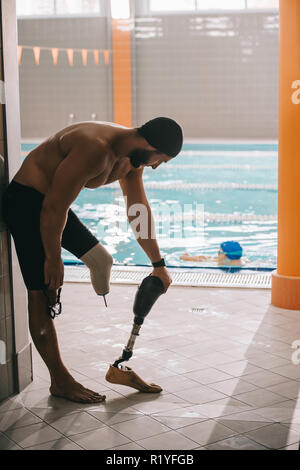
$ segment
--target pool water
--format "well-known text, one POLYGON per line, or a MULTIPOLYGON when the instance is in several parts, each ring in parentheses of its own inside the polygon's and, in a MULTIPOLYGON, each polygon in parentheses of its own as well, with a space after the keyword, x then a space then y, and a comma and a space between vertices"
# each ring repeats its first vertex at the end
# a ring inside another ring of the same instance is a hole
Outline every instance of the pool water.
MULTIPOLYGON (((186 252, 192 255, 216 255, 221 242, 228 240, 240 241, 248 262, 245 266, 253 268, 257 267, 276 268, 277 224, 277 144, 217 144, 187 143, 180 154, 174 160, 162 165, 157 169, 145 168, 144 173, 145 190, 154 216, 157 239, 161 252, 169 266, 215 266, 216 262, 190 262, 181 260, 180 255, 186 252)), ((84 189, 71 206, 74 211, 112 255, 116 264, 150 265, 150 261, 136 240, 127 220, 124 200, 118 182, 96 189, 84 189)), ((22 143, 23 157, 38 144, 22 143)), ((62 254, 64 262, 76 261, 75 257, 63 249, 62 254)))

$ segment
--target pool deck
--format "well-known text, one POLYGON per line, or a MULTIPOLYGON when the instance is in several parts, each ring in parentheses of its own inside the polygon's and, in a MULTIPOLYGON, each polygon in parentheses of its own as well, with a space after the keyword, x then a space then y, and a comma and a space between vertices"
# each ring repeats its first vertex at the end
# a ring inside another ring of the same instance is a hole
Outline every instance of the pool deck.
POLYGON ((119 357, 128 338, 133 318, 132 307, 137 285, 111 284, 111 293, 107 296, 108 308, 104 306, 102 298, 96 296, 90 283, 76 283, 66 282, 62 290, 62 315, 55 319, 63 359, 77 380, 107 396, 105 404, 84 405, 49 396, 49 373, 33 346, 34 381, 20 394, 0 404, 0 449, 178 449, 298 449, 300 432, 300 368, 292 363, 292 342, 300 337, 299 311, 284 310, 270 306, 270 289, 241 289, 171 286, 166 294, 160 297, 147 318, 137 339, 133 357, 127 364, 145 379, 160 384, 164 391, 160 394, 143 394, 130 388, 105 382, 105 375, 109 364, 119 357))
MULTIPOLYGON (((272 281, 272 271, 276 268, 258 268, 218 267, 171 267, 167 266, 168 271, 172 279, 172 286, 207 287, 218 287, 255 288, 270 289, 272 281)), ((145 276, 149 275, 152 271, 152 267, 140 265, 129 266, 117 265, 113 265, 110 278, 111 284, 139 284, 145 276)), ((85 282, 90 283, 90 270, 84 265, 73 264, 64 266, 64 282, 85 282)))

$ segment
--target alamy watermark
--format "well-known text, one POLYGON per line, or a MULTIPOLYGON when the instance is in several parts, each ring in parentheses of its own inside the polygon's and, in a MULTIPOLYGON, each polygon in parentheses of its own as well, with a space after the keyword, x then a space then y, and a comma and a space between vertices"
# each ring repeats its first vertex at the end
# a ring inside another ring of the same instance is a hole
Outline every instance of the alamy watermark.
POLYGON ((296 105, 300 104, 300 80, 293 81, 291 88, 297 90, 293 92, 291 96, 292 103, 296 105))
POLYGON ((186 204, 182 204, 176 201, 160 201, 152 200, 149 205, 138 203, 127 206, 127 196, 124 197, 125 204, 120 198, 114 206, 109 208, 103 219, 98 222, 98 236, 102 238, 106 236, 116 236, 120 234, 128 233, 130 227, 133 232, 136 239, 153 239, 157 238, 174 239, 186 239, 197 238, 197 244, 204 242, 204 204, 196 202, 186 204))
POLYGON ((0 365, 2 365, 6 364, 6 343, 2 340, 0 340, 0 365))
POLYGON ((1 80, 0 81, 0 104, 4 104, 3 105, 6 103, 5 96, 5 82, 1 80))
POLYGON ((292 353, 291 359, 293 364, 295 365, 299 365, 300 363, 300 340, 296 340, 292 343, 291 347, 296 350, 292 353))

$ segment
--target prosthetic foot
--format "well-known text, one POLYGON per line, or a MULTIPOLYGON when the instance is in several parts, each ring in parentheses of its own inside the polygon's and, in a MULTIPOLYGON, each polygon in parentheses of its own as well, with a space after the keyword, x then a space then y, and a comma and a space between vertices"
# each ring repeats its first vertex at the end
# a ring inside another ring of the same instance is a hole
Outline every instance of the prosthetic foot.
POLYGON ((105 377, 108 382, 116 384, 119 384, 134 388, 142 392, 147 393, 158 393, 162 391, 162 388, 158 385, 151 383, 150 384, 146 382, 140 377, 130 368, 126 366, 120 366, 123 368, 118 368, 111 365, 105 377))

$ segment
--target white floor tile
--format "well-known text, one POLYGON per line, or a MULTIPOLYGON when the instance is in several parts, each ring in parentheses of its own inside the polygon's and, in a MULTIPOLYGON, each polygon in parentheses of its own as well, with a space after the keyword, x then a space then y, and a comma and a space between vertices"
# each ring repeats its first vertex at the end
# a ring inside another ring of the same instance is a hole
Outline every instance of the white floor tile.
POLYGON ((207 415, 202 414, 198 411, 194 410, 195 406, 191 406, 191 407, 182 408, 178 408, 174 410, 164 411, 153 413, 151 416, 155 418, 158 417, 158 419, 161 417, 165 417, 195 419, 199 422, 204 420, 207 419, 207 415))
POLYGON ((225 399, 219 400, 209 403, 202 404, 200 405, 196 405, 189 407, 189 411, 195 412, 199 412, 200 414, 209 418, 220 418, 224 416, 230 415, 234 413, 243 412, 251 410, 250 406, 237 400, 233 398, 228 398, 230 399, 225 399))
POLYGON ((238 425, 239 422, 244 423, 249 422, 249 425, 251 428, 251 423, 255 423, 255 427, 256 427, 256 423, 261 423, 261 426, 257 426, 257 427, 261 427, 265 425, 271 424, 274 422, 273 421, 266 418, 259 414, 259 408, 254 411, 250 410, 252 409, 245 411, 240 411, 232 413, 228 413, 225 415, 219 418, 214 418, 218 421, 226 420, 227 424, 228 422, 228 427, 231 428, 230 424, 230 421, 235 421, 236 423, 233 428, 235 430, 238 425))
POLYGON ((182 434, 186 437, 202 445, 206 445, 215 442, 219 441, 232 436, 236 434, 236 432, 221 424, 220 424, 213 420, 209 420, 199 423, 195 424, 182 428, 177 431, 182 434))
POLYGON ((58 419, 61 417, 74 413, 81 411, 81 407, 69 408, 67 406, 65 410, 63 407, 56 408, 56 407, 41 408, 33 407, 28 409, 30 410, 29 411, 42 420, 46 422, 50 422, 52 420, 58 419))
POLYGON ((267 390, 261 389, 256 390, 236 395, 235 398, 241 401, 254 407, 262 407, 274 404, 283 401, 283 397, 267 390))
POLYGON ((299 451, 300 449, 300 445, 298 443, 294 443, 294 444, 289 445, 282 448, 279 449, 281 450, 290 450, 299 451))
POLYGON ((291 381, 286 381, 282 383, 267 387, 268 390, 272 392, 276 393, 284 397, 289 398, 291 399, 300 397, 300 382, 299 382, 295 380, 289 380, 291 381))
POLYGON ((135 419, 134 421, 128 421, 116 424, 111 425, 111 427, 122 434, 126 436, 133 441, 137 441, 146 438, 159 434, 170 431, 168 427, 157 421, 148 416, 144 416, 135 419))
POLYGON ((114 450, 121 450, 119 451, 126 450, 145 450, 142 446, 137 444, 138 443, 130 442, 132 443, 125 444, 120 446, 114 447, 114 450))
POLYGON ((135 420, 135 419, 140 417, 144 415, 136 410, 135 409, 133 413, 114 412, 108 412, 96 410, 89 410, 91 409, 87 410, 88 413, 93 416, 106 425, 109 426, 127 421, 135 420))
POLYGON ((229 379, 218 382, 212 383, 209 384, 209 387, 222 393, 229 396, 234 396, 239 394, 248 392, 254 390, 258 388, 257 386, 251 383, 246 382, 246 381, 239 378, 231 378, 233 379, 229 379))
POLYGON ((84 449, 89 450, 98 450, 113 449, 117 446, 125 444, 130 443, 130 439, 129 439, 116 431, 108 427, 103 427, 103 428, 70 436, 70 439, 76 443, 84 449))
POLYGON ((81 450, 83 449, 76 444, 68 439, 69 438, 62 437, 61 439, 44 443, 45 444, 39 444, 35 446, 28 447, 24 450, 81 450))
POLYGON ((287 377, 291 379, 300 379, 300 369, 298 365, 290 364, 288 365, 276 367, 271 369, 272 372, 282 375, 282 376, 287 377))
POLYGON ((98 429, 104 426, 104 424, 93 416, 85 412, 80 412, 71 414, 55 419, 48 421, 52 427, 62 434, 68 436, 89 431, 98 429))
POLYGON ((167 377, 160 379, 159 383, 161 387, 162 387, 164 391, 173 393, 191 388, 195 386, 197 386, 198 382, 194 380, 192 380, 184 375, 174 375, 176 376, 167 377))
POLYGON ((272 449, 278 449, 294 443, 299 443, 299 434, 292 431, 278 423, 275 423, 268 426, 246 433, 245 436, 255 441, 272 449))
POLYGON ((0 403, 0 413, 5 413, 3 412, 14 410, 19 408, 23 408, 23 404, 20 395, 17 395, 13 397, 5 400, 0 403))
MULTIPOLYGON (((216 420, 218 423, 222 424, 227 427, 240 434, 242 434, 252 430, 258 429, 268 425, 268 424, 272 424, 269 422, 257 421, 246 419, 248 420, 244 420, 242 416, 241 417, 242 413, 240 413, 240 419, 236 418, 237 419, 233 419, 233 414, 228 417, 224 417, 216 420)), ((251 419, 255 419, 254 417, 251 419)))
POLYGON ((284 376, 265 370, 263 371, 257 372, 252 374, 248 374, 244 376, 244 381, 251 383, 259 387, 264 387, 262 388, 270 387, 270 386, 286 382, 286 377, 282 377, 284 376))
POLYGON ((212 402, 226 397, 226 395, 210 388, 203 385, 191 388, 187 390, 176 392, 173 394, 188 402, 191 404, 198 404, 212 402))
POLYGON ((232 376, 231 375, 221 371, 211 366, 211 367, 199 370, 185 374, 184 376, 202 384, 211 384, 232 378, 232 376))
POLYGON ((29 411, 28 411, 23 408, 19 408, 19 409, 8 411, 4 413, 0 413, 0 431, 4 432, 5 431, 37 423, 42 422, 42 420, 29 411))
POLYGON ((217 443, 207 445, 206 448, 208 450, 242 450, 240 451, 247 450, 267 450, 267 448, 248 438, 244 436, 234 436, 227 439, 216 442, 217 443))
POLYGON ((49 441, 57 440, 61 438, 61 434, 55 430, 45 423, 35 424, 18 428, 12 430, 8 430, 4 433, 8 438, 12 440, 16 443, 23 448, 39 444, 42 444, 49 441))
POLYGON ((17 450, 22 449, 16 443, 11 440, 6 436, 4 434, 0 433, 0 450, 17 450))
POLYGON ((161 416, 156 414, 151 416, 153 417, 153 418, 172 429, 172 430, 176 430, 181 428, 187 426, 209 419, 205 417, 201 418, 178 417, 166 416, 161 416))
POLYGON ((216 369, 220 370, 232 376, 237 377, 242 377, 242 376, 261 371, 261 369, 253 365, 252 365, 247 361, 236 361, 231 363, 223 364, 217 364, 216 369))
POLYGON ((262 355, 261 352, 256 356, 255 357, 251 356, 248 361, 253 365, 255 365, 264 369, 268 369, 277 367, 289 364, 288 360, 278 356, 276 356, 273 354, 268 354, 262 355))
POLYGON ((133 405, 133 409, 134 409, 145 414, 150 414, 160 412, 166 412, 172 410, 181 409, 185 407, 190 405, 190 403, 186 402, 173 394, 172 398, 168 396, 166 400, 161 399, 161 400, 146 401, 134 404, 133 405))
POLYGON ((165 433, 152 437, 137 441, 137 443, 141 445, 144 449, 151 450, 189 450, 194 449, 198 447, 197 443, 180 434, 175 431, 170 431, 165 433))
POLYGON ((299 417, 300 413, 292 407, 288 407, 280 406, 282 404, 278 403, 276 406, 276 404, 271 406, 263 407, 260 408, 256 410, 256 412, 271 422, 271 421, 280 422, 290 422, 294 420, 292 419, 299 417))

